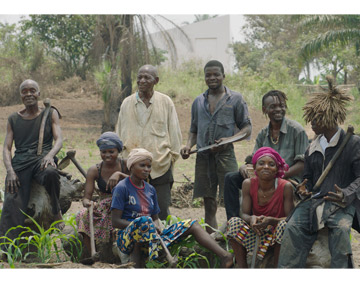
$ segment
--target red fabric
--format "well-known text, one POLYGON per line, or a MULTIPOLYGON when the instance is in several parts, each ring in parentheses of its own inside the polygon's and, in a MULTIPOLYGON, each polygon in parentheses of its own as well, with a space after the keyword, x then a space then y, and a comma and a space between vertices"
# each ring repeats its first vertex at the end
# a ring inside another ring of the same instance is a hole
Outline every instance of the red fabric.
POLYGON ((259 216, 263 215, 266 216, 270 216, 278 218, 285 217, 283 196, 284 194, 284 185, 289 182, 285 180, 278 177, 278 186, 274 193, 274 194, 268 203, 262 206, 258 205, 258 178, 256 177, 251 178, 251 183, 250 194, 252 201, 252 209, 253 215, 259 216))

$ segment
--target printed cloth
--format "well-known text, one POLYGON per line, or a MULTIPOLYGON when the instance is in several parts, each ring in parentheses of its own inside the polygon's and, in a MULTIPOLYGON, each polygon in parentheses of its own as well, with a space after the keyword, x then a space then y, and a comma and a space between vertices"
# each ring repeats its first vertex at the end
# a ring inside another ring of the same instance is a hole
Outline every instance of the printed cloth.
MULTIPOLYGON (((110 194, 109 197, 105 198, 99 202, 95 207, 94 205, 93 213, 94 233, 94 237, 96 242, 109 242, 111 239, 111 235, 113 230, 111 222, 111 217, 110 208, 112 199, 110 194)), ((88 209, 82 209, 76 216, 76 220, 78 231, 84 233, 90 237, 89 211, 88 209)))
MULTIPOLYGON (((146 243, 149 245, 143 249, 144 255, 148 256, 149 260, 153 260, 158 257, 161 245, 159 237, 156 232, 155 226, 151 217, 147 216, 141 216, 132 221, 125 229, 118 231, 118 235, 117 244, 120 251, 124 253, 129 255, 132 251, 134 247, 135 243, 146 243)), ((196 220, 187 219, 176 223, 163 230, 162 234, 160 236, 164 242, 167 247, 173 243, 179 242, 179 237, 183 235, 193 224, 196 220)))
MULTIPOLYGON (((247 252, 253 252, 256 242, 256 235, 248 223, 242 219, 238 217, 232 217, 228 222, 226 236, 233 239, 246 248, 247 252)), ((281 244, 282 239, 286 225, 286 220, 282 220, 274 227, 270 226, 265 230, 264 234, 260 236, 260 239, 258 247, 257 258, 262 261, 269 247, 275 245, 276 243, 281 244)))

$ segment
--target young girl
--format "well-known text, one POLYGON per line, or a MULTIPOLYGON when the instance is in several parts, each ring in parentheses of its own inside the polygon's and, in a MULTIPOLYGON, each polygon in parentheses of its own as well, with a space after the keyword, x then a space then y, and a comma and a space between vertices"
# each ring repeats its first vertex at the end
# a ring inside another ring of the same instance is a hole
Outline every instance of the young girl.
POLYGON ((189 235, 193 235, 199 244, 213 252, 221 258, 221 268, 230 267, 233 263, 233 255, 220 247, 200 225, 197 221, 187 220, 179 222, 165 229, 163 227, 158 217, 160 211, 157 200, 156 192, 153 186, 145 182, 151 172, 152 154, 144 149, 133 149, 128 156, 127 166, 130 171, 130 177, 123 180, 114 188, 111 209, 112 224, 114 228, 119 228, 117 244, 121 252, 126 254, 130 254, 130 260, 135 262, 137 268, 144 267, 145 260, 143 250, 146 250, 145 255, 151 260, 157 258, 160 245, 159 234, 167 246, 174 242, 185 238, 189 235))
POLYGON ((286 225, 285 219, 294 206, 293 199, 293 190, 292 186, 288 181, 281 179, 284 175, 284 172, 288 170, 288 166, 278 153, 274 149, 267 147, 262 147, 255 152, 252 161, 256 177, 244 180, 242 188, 243 199, 242 202, 242 218, 236 217, 231 218, 228 222, 227 229, 227 236, 234 252, 237 263, 240 268, 248 268, 246 259, 247 253, 253 251, 256 240, 256 235, 258 235, 260 240, 257 256, 260 260, 263 258, 269 246, 274 246, 275 266, 277 266, 282 236, 286 225))
MULTIPOLYGON (((99 148, 102 162, 95 165, 89 168, 86 178, 84 198, 82 202, 84 207, 86 208, 90 207, 93 194, 96 182, 100 192, 100 199, 99 203, 95 203, 93 212, 94 232, 96 243, 103 242, 109 242, 111 239, 111 235, 113 230, 110 217, 111 195, 112 190, 119 180, 128 176, 128 171, 126 165, 126 161, 118 157, 123 147, 122 142, 116 134, 112 132, 104 132, 97 141, 97 145, 99 148)), ((89 216, 88 209, 84 209, 76 215, 76 220, 78 228, 78 232, 82 234, 84 245, 90 253, 90 239, 89 216)))

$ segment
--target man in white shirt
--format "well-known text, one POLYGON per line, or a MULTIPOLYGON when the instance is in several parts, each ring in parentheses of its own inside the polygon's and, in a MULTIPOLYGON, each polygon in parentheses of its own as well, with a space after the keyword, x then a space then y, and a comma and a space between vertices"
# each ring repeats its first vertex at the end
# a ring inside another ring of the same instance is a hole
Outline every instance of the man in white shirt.
POLYGON ((154 86, 159 82, 159 78, 157 70, 153 65, 143 65, 138 72, 137 79, 138 91, 125 99, 121 106, 116 128, 116 132, 124 144, 124 149, 122 155, 126 158, 132 149, 141 147, 146 149, 153 154, 152 171, 151 171, 149 183, 155 187, 161 212, 159 214, 160 219, 165 220, 169 213, 169 207, 171 203, 171 189, 173 182, 173 176, 172 172, 173 166, 179 155, 182 137, 179 123, 175 107, 170 97, 154 90, 154 86))

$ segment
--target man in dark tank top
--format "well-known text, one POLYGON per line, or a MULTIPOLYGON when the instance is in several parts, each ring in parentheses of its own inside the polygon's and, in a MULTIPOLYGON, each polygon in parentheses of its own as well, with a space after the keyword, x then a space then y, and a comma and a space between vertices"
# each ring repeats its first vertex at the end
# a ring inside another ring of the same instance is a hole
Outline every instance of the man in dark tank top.
MULTIPOLYGON (((23 225, 26 217, 21 211, 26 212, 30 196, 31 184, 33 179, 45 187, 51 199, 52 211, 55 221, 62 219, 59 202, 60 184, 59 175, 56 169, 55 157, 62 146, 62 136, 59 121, 59 113, 52 107, 47 115, 44 108, 40 108, 38 104, 38 100, 40 96, 40 89, 38 83, 32 80, 25 80, 20 86, 20 95, 25 108, 18 112, 12 113, 8 118, 6 134, 3 150, 3 158, 7 173, 5 183, 5 198, 0 223, 0 236, 4 236, 9 229, 18 225, 23 225), (42 138, 38 137, 42 122, 44 116, 44 124, 42 138), (15 153, 13 158, 11 152, 13 144, 15 144, 15 153)), ((10 239, 16 238, 21 231, 18 229, 10 231, 7 235, 10 239)), ((57 226, 62 229, 64 224, 57 226)))

